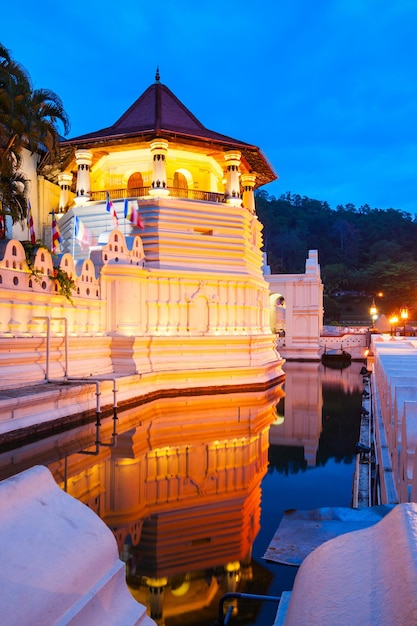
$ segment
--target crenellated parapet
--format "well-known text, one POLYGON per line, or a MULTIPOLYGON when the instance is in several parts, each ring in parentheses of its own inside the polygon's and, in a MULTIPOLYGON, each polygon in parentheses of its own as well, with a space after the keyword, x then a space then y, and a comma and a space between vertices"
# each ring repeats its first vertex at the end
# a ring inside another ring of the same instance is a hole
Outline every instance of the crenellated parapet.
MULTIPOLYGON (((63 297, 62 306, 71 305, 70 299, 79 296, 84 298, 98 300, 100 297, 99 282, 95 275, 93 263, 87 260, 83 262, 80 274, 76 272, 74 260, 70 254, 64 254, 58 262, 47 248, 40 247, 27 255, 23 244, 17 240, 8 240, 2 248, 3 256, 0 260, 0 299, 10 298, 11 294, 6 296, 5 290, 13 289, 12 297, 19 301, 24 299, 18 296, 31 292, 32 304, 36 302, 43 306, 47 305, 46 301, 53 297, 63 297), (68 291, 69 299, 64 295, 65 282, 74 286, 68 291), (86 289, 86 282, 90 287, 86 289), (68 299, 68 305, 64 302, 68 299)), ((55 299, 52 304, 58 304, 55 299)))

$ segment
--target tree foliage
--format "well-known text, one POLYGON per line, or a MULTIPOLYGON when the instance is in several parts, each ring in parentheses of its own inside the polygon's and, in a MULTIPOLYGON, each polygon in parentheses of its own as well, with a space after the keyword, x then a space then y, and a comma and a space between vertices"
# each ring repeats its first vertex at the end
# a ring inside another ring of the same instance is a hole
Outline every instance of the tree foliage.
POLYGON ((380 291, 384 293, 382 304, 386 315, 402 306, 417 308, 417 218, 409 213, 391 208, 384 210, 364 205, 357 209, 353 204, 339 205, 334 210, 325 202, 299 196, 288 192, 277 199, 259 191, 257 195, 257 213, 264 226, 264 245, 272 273, 290 273, 303 272, 308 251, 314 249, 318 250, 322 278, 329 310, 332 306, 331 299, 335 292, 346 291, 364 292, 370 297, 380 291))
POLYGON ((33 89, 29 75, 25 69, 12 58, 10 51, 0 44, 0 215, 10 215, 13 222, 24 220, 27 214, 27 181, 20 170, 22 151, 26 149, 33 153, 48 153, 53 160, 59 154, 59 140, 58 123, 63 125, 65 134, 69 133, 69 120, 59 96, 49 89, 33 89))

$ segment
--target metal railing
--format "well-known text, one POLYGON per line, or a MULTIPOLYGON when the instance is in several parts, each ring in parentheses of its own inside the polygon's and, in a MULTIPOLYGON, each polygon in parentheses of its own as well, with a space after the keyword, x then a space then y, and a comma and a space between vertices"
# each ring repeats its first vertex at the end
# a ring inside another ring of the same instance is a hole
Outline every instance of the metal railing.
POLYGON ((270 596, 237 592, 229 592, 220 597, 219 604, 218 617, 212 626, 226 626, 229 624, 230 618, 233 612, 233 605, 230 605, 225 614, 224 609, 224 605, 226 601, 234 599, 252 600, 266 602, 271 602, 279 604, 281 597, 275 596, 270 596))
MULTIPOLYGON (((106 201, 106 194, 108 193, 111 200, 116 200, 128 198, 140 198, 149 196, 149 192, 153 188, 149 187, 140 187, 138 188, 133 188, 113 189, 107 192, 106 190, 92 191, 90 193, 90 199, 93 201, 106 201)), ((167 187, 167 188, 171 197, 210 202, 214 202, 221 203, 225 202, 225 195, 220 193, 190 189, 185 189, 173 187, 167 187)))

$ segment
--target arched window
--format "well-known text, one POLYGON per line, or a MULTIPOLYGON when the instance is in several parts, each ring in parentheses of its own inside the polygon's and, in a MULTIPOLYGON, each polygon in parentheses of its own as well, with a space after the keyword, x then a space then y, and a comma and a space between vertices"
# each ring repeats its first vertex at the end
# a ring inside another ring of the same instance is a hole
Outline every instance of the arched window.
POLYGON ((177 197, 183 197, 188 198, 188 182, 184 174, 178 171, 176 171, 174 175, 173 183, 174 189, 175 187, 175 192, 174 192, 177 197))
POLYGON ((127 186, 129 191, 134 193, 128 193, 128 195, 134 196, 138 195, 142 195, 143 181, 142 174, 139 172, 135 172, 129 177, 127 186))

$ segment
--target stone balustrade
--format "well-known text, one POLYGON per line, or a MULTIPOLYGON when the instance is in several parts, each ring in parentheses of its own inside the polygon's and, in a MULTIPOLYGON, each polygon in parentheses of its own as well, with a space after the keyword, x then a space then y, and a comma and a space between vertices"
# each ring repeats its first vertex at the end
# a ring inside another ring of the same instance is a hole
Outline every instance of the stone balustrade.
POLYGON ((380 469, 381 495, 383 503, 407 502, 417 502, 417 350, 417 343, 412 340, 392 340, 384 341, 380 338, 373 341, 374 361, 374 379, 375 383, 373 409, 377 442, 378 465, 380 469))

